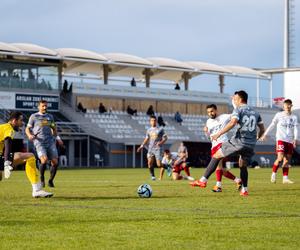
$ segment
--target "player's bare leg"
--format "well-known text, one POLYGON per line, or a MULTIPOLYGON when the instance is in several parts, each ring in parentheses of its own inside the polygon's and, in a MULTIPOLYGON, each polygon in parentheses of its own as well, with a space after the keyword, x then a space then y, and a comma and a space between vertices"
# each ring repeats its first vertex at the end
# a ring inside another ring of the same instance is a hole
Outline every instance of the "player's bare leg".
POLYGON ((277 155, 277 157, 275 161, 274 162, 272 169, 271 181, 272 183, 276 183, 276 174, 280 165, 280 163, 283 163, 284 155, 284 153, 282 152, 278 152, 277 155))
POLYGON ((183 176, 178 173, 174 172, 172 174, 172 179, 175 180, 182 180, 183 178, 183 176))
POLYGON ((156 163, 157 165, 160 169, 160 175, 159 180, 162 180, 163 178, 164 172, 165 170, 162 165, 160 160, 156 160, 156 163))
POLYGON ((148 166, 151 177, 152 180, 156 180, 154 172, 154 165, 153 167, 154 163, 154 156, 150 156, 149 158, 148 156, 148 166))
POLYGON ((291 159, 292 155, 288 154, 288 156, 287 154, 285 158, 284 156, 282 168, 283 174, 283 184, 291 184, 295 183, 288 178, 289 170, 289 163, 291 159))
POLYGON ((182 175, 183 179, 191 181, 192 181, 196 180, 190 175, 190 171, 189 167, 185 161, 184 163, 182 163, 183 170, 185 171, 186 175, 187 176, 183 176, 182 175))

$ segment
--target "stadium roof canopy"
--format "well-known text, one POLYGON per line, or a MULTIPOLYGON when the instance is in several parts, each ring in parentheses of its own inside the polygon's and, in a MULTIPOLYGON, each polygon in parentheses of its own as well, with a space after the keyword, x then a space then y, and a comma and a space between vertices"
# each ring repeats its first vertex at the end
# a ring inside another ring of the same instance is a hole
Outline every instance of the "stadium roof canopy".
POLYGON ((228 74, 232 74, 232 71, 221 66, 220 66, 213 64, 204 62, 196 61, 192 61, 188 62, 185 62, 190 65, 197 70, 201 72, 215 73, 228 74))
POLYGON ((5 43, 1 42, 0 43, 0 51, 3 53, 21 53, 22 51, 22 50, 10 44, 5 43))
POLYGON ((87 61, 89 62, 90 60, 95 61, 101 61, 99 62, 107 61, 107 58, 102 55, 98 53, 87 50, 80 49, 74 48, 60 48, 54 50, 63 58, 61 59, 72 60, 87 61))
POLYGON ((62 61, 64 73, 88 73, 97 75, 106 79, 112 76, 122 76, 135 77, 143 79, 147 78, 163 80, 167 80, 177 82, 183 80, 186 82, 191 78, 204 73, 211 74, 262 79, 269 80, 269 75, 263 73, 257 70, 249 68, 237 66, 222 66, 198 61, 188 62, 183 62, 168 58, 155 57, 151 58, 143 58, 132 55, 120 53, 109 53, 101 54, 87 50, 72 48, 62 48, 54 50, 33 44, 23 43, 14 43, 10 44, 4 43, 0 43, 0 54, 27 57, 49 58, 62 61))
POLYGON ((18 48, 19 49, 25 54, 33 56, 39 56, 48 57, 48 56, 57 58, 58 56, 57 52, 54 50, 39 46, 39 45, 24 43, 12 43, 11 45, 18 48))
POLYGON ((167 80, 171 80, 172 81, 177 82, 184 79, 184 73, 190 73, 191 77, 191 73, 195 73, 192 75, 199 75, 193 67, 184 62, 181 62, 173 59, 167 58, 158 57, 155 57, 151 58, 146 58, 153 63, 155 69, 153 71, 152 69, 152 74, 151 79, 167 80))
POLYGON ((262 72, 250 68, 238 66, 222 66, 225 68, 231 71, 234 76, 244 76, 264 77, 268 77, 268 75, 261 73, 262 72))
POLYGON ((93 74, 101 76, 103 75, 103 68, 101 64, 108 61, 108 59, 102 55, 92 51, 80 49, 72 48, 58 48, 60 49, 55 49, 55 50, 60 56, 63 61, 63 72, 67 74, 74 73, 80 73, 93 74))
POLYGON ((117 76, 122 76, 140 78, 144 78, 144 72, 145 68, 152 68, 153 64, 149 61, 146 59, 133 55, 122 53, 105 53, 103 54, 109 61, 109 75, 112 76, 119 77, 117 76))

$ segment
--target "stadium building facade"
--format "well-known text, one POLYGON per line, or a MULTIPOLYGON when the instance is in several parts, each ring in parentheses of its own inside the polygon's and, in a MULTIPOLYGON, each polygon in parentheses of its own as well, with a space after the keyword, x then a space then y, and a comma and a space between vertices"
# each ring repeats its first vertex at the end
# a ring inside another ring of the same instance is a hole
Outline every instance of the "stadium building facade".
MULTIPOLYGON (((157 115, 161 115, 166 123, 165 129, 168 135, 169 139, 165 146, 175 150, 179 142, 184 141, 189 148, 192 164, 198 167, 210 151, 209 142, 202 130, 206 120, 206 104, 216 103, 220 113, 230 112, 232 108, 229 94, 189 90, 189 80, 202 74, 212 74, 220 76, 221 93, 223 88, 222 84, 224 77, 230 77, 253 78, 258 84, 260 80, 272 81, 270 76, 254 69, 234 66, 225 67, 202 62, 183 62, 166 58, 142 58, 131 55, 116 53, 99 54, 95 52, 70 48, 54 50, 31 44, 14 44, 0 43, 0 119, 5 120, 9 110, 21 110, 26 118, 37 109, 37 103, 41 98, 48 101, 49 112, 53 114, 57 122, 58 132, 67 146, 68 166, 145 167, 145 156, 146 152, 136 153, 137 146, 142 142, 149 124, 146 112, 151 104, 157 115), (181 114, 183 121, 180 125, 174 119, 174 115, 177 111, 181 114), (137 109, 137 115, 129 115, 126 111, 128 106, 137 109), (101 102, 106 107, 107 112, 99 113, 98 107, 101 102), (182 83, 183 90, 174 90, 175 83, 182 83), (155 84, 162 84, 160 88, 155 84)), ((257 145, 255 160, 261 162, 263 157, 271 162, 274 158, 274 136, 271 141, 257 145)), ((278 109, 272 107, 272 102, 262 104, 258 99, 253 104, 267 107, 258 107, 264 120, 268 124, 278 109)), ((28 148, 31 147, 22 133, 19 138, 24 140, 28 148)))

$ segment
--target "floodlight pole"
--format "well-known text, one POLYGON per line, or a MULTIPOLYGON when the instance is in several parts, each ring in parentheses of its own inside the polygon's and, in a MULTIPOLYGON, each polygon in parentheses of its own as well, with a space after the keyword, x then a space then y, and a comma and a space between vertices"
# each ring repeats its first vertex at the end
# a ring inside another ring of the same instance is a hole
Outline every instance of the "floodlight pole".
POLYGON ((270 108, 272 108, 273 104, 273 95, 272 97, 273 93, 272 94, 273 90, 273 76, 271 73, 269 81, 269 89, 270 103, 270 108))
POLYGON ((256 94, 257 98, 256 102, 256 106, 259 107, 259 100, 260 96, 259 98, 260 92, 259 88, 260 86, 260 82, 259 78, 257 78, 256 85, 256 94))

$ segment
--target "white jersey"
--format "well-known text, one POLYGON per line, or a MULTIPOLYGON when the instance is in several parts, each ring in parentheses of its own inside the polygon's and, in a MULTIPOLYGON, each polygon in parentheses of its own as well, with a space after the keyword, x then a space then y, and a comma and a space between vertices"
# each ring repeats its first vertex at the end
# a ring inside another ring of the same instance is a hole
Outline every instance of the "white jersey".
POLYGON ((277 142, 279 140, 290 143, 294 143, 292 142, 297 139, 298 133, 297 126, 298 126, 297 122, 297 118, 295 115, 291 114, 287 114, 287 113, 283 111, 276 113, 271 123, 265 132, 265 136, 266 135, 275 127, 276 124, 276 138, 277 142))
POLYGON ((167 165, 173 165, 173 163, 177 160, 178 156, 178 153, 174 152, 171 152, 171 157, 172 158, 168 159, 164 156, 162 160, 162 164, 167 165))
MULTIPOLYGON (((209 135, 210 136, 214 135, 224 128, 229 122, 231 118, 231 114, 223 114, 219 115, 215 118, 214 119, 210 118, 207 120, 206 125, 209 135)), ((219 144, 220 143, 224 143, 222 142, 228 141, 227 133, 226 133, 222 135, 216 140, 211 141, 212 145, 212 148, 219 144)))

